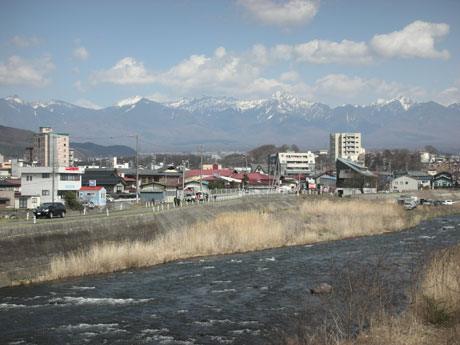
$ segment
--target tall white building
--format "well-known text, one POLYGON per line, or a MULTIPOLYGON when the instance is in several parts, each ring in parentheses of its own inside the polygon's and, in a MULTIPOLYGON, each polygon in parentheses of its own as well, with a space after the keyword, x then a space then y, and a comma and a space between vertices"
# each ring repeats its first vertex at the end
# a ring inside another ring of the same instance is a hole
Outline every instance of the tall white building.
POLYGON ((315 170, 315 154, 310 151, 302 153, 288 152, 270 154, 268 159, 269 167, 269 174, 273 175, 286 176, 292 176, 308 174, 315 170))
POLYGON ((353 161, 358 161, 360 155, 365 153, 365 149, 361 147, 361 133, 330 133, 330 154, 331 160, 335 161, 339 158, 347 159, 353 161))
POLYGON ((53 133, 52 128, 50 127, 40 127, 40 132, 34 135, 33 159, 38 162, 39 166, 48 167, 68 167, 69 165, 69 135, 65 133, 53 133))

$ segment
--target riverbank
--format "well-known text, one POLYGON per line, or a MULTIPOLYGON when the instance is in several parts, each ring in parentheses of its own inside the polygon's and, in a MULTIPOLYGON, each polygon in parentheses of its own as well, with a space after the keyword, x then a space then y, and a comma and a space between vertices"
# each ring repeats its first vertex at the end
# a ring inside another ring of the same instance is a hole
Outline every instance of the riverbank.
POLYGON ((434 217, 460 212, 460 204, 450 207, 420 207, 416 210, 408 212, 394 202, 384 201, 373 201, 327 198, 309 198, 299 204, 283 209, 270 205, 247 212, 232 212, 219 214, 213 220, 199 221, 193 225, 175 229, 160 234, 152 240, 99 243, 87 249, 58 256, 52 259, 50 269, 47 274, 29 281, 34 282, 114 272, 132 268, 137 268, 161 264, 177 260, 198 257, 256 251, 287 246, 302 245, 362 236, 369 236, 389 232, 399 231, 418 225, 421 221, 434 217))
MULTIPOLYGON (((393 308, 388 304, 374 308, 368 308, 368 304, 377 305, 386 299, 391 300, 387 294, 391 294, 393 290, 378 287, 382 282, 378 279, 374 282, 378 288, 366 289, 368 299, 359 301, 353 311, 354 315, 352 323, 355 328, 359 330, 357 334, 346 328, 347 322, 345 314, 334 314, 334 327, 321 326, 314 329, 309 328, 300 335, 289 335, 280 342, 289 345, 392 345, 396 344, 413 345, 423 345, 442 344, 449 345, 460 344, 460 243, 450 248, 434 252, 421 265, 417 273, 418 277, 412 282, 413 286, 407 290, 407 297, 410 302, 408 310, 399 315, 395 315, 384 308, 393 308)), ((352 291, 345 296, 353 296, 352 291)), ((389 268, 379 267, 381 271, 389 268)), ((303 324, 299 327, 309 327, 303 324)), ((333 314, 334 310, 328 311, 333 314)))
POLYGON ((369 330, 360 335, 351 345, 368 345, 379 344, 383 345, 402 344, 410 345, 451 344, 460 344, 460 244, 450 248, 433 253, 423 269, 422 276, 415 291, 409 311, 400 317, 389 316, 380 321, 376 321, 369 330))

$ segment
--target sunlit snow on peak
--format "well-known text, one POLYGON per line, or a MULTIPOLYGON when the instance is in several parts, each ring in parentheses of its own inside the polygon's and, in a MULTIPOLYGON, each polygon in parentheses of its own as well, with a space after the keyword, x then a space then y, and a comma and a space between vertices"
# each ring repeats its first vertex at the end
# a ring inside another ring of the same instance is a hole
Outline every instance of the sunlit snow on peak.
POLYGON ((116 103, 115 102, 115 106, 120 107, 131 105, 133 105, 137 103, 145 97, 139 96, 135 96, 133 97, 124 99, 116 103))
POLYGON ((378 99, 374 102, 370 104, 379 108, 380 108, 384 106, 395 102, 399 102, 403 109, 407 111, 412 106, 417 103, 417 102, 409 98, 403 96, 399 96, 390 100, 386 100, 381 98, 378 99))
POLYGON ((8 96, 10 97, 6 97, 6 100, 10 102, 14 102, 20 104, 25 104, 24 99, 23 101, 20 97, 16 96, 8 96))

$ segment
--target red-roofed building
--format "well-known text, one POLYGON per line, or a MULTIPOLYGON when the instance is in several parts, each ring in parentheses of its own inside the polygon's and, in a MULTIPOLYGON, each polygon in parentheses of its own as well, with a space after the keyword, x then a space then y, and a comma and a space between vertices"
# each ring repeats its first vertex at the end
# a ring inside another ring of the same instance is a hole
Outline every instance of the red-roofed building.
POLYGON ((80 199, 89 203, 91 203, 97 206, 105 206, 106 204, 106 190, 104 187, 100 186, 84 186, 79 189, 79 195, 80 199))

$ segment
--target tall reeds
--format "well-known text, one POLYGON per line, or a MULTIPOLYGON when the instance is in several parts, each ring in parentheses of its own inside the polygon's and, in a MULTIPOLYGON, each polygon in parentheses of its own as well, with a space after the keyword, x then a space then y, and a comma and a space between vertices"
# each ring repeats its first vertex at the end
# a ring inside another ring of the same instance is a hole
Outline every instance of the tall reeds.
POLYGON ((297 208, 283 211, 273 208, 256 211, 222 214, 211 220, 197 223, 187 228, 174 230, 159 236, 149 242, 140 242, 104 243, 95 245, 88 249, 79 251, 55 258, 51 263, 50 274, 44 279, 53 279, 111 272, 132 268, 150 266, 176 260, 203 256, 255 251, 285 246, 306 244, 321 241, 376 234, 388 231, 398 231, 413 225, 403 210, 395 204, 354 200, 337 201, 327 200, 305 202, 297 208))

